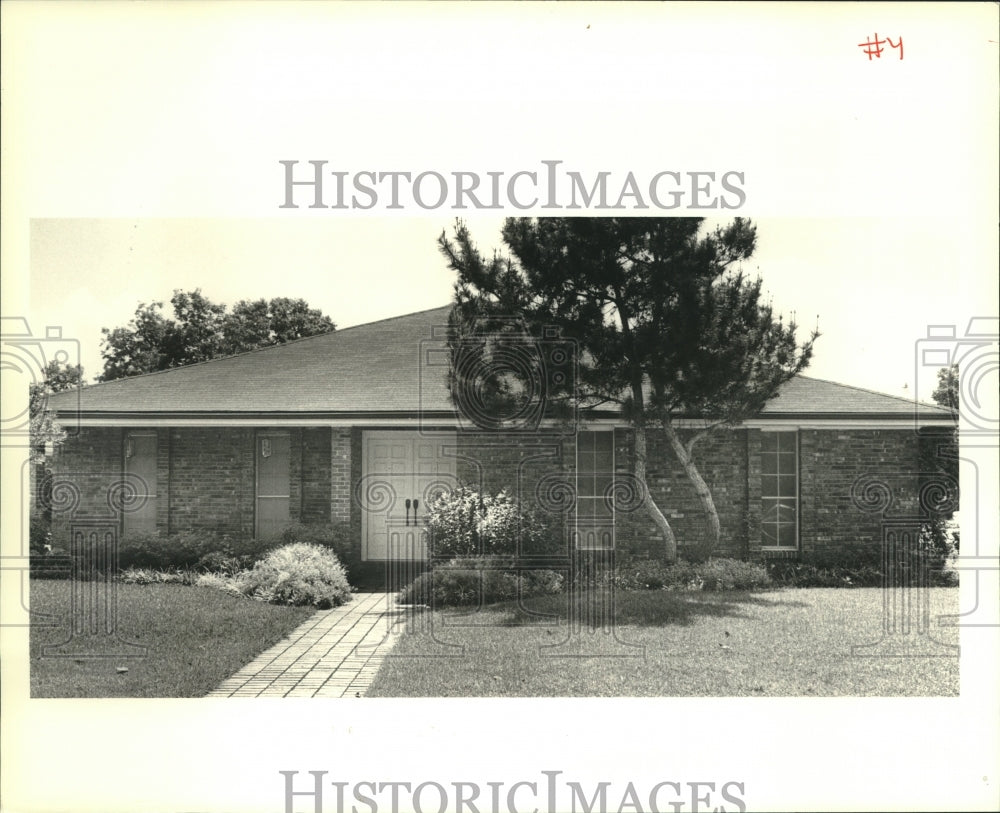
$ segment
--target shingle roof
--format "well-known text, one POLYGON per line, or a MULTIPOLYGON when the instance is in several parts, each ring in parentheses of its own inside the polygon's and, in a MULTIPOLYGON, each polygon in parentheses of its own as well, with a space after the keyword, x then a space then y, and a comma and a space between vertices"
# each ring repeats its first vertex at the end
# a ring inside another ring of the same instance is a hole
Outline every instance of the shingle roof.
MULTIPOLYGON (((434 326, 447 326, 449 306, 343 329, 229 357, 89 386, 80 391, 80 412, 99 412, 378 412, 417 409, 421 394, 421 348, 431 340, 434 326)), ((424 371, 427 409, 450 409, 445 382, 446 367, 424 371)), ((52 396, 49 403, 54 409, 75 408, 75 397, 52 396)))
MULTIPOLYGON (((139 376, 88 386, 79 391, 50 396, 50 407, 65 417, 79 409, 81 416, 284 414, 341 415, 411 415, 417 412, 451 414, 453 410, 446 387, 447 356, 442 352, 450 305, 357 326, 233 356, 139 376)), ((910 400, 800 375, 784 386, 779 397, 767 405, 762 416, 785 417, 795 415, 914 417, 915 404, 910 400)), ((919 414, 945 418, 951 413, 937 406, 920 404, 919 414)))

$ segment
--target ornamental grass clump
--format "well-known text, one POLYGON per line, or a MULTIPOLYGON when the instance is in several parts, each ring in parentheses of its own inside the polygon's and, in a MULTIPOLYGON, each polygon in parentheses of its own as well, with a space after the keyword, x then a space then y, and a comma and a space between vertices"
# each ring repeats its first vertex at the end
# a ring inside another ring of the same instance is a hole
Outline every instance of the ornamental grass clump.
POLYGON ((240 591, 245 595, 259 600, 277 604, 292 605, 309 605, 324 609, 343 604, 351 599, 351 591, 344 568, 333 551, 319 545, 304 543, 294 543, 276 549, 268 554, 250 570, 238 575, 237 580, 240 591))

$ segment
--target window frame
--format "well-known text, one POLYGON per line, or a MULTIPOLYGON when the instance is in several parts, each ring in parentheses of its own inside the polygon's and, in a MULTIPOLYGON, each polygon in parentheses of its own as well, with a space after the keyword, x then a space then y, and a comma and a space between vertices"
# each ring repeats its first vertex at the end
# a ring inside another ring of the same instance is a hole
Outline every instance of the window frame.
POLYGON ((253 495, 253 526, 255 538, 261 538, 261 522, 260 499, 268 500, 281 499, 287 500, 288 512, 288 524, 292 523, 292 431, 284 429, 257 429, 253 434, 253 468, 254 472, 253 495), (288 442, 288 494, 261 494, 260 469, 260 457, 263 453, 262 442, 272 438, 280 438, 288 442))
MULTIPOLYGON (((792 435, 794 439, 794 459, 795 463, 794 476, 794 497, 780 496, 780 466, 776 466, 774 477, 778 485, 775 496, 765 496, 764 489, 765 478, 772 475, 764 475, 763 468, 764 455, 769 453, 760 448, 761 469, 760 474, 760 523, 759 542, 761 550, 767 552, 790 552, 799 550, 801 542, 801 474, 800 451, 800 434, 798 429, 771 429, 761 431, 762 441, 764 435, 792 435), (765 500, 774 500, 779 501, 783 499, 793 499, 795 508, 795 523, 784 523, 794 528, 794 545, 773 545, 765 544, 764 535, 764 524, 773 524, 777 530, 783 523, 766 523, 764 519, 764 510, 765 500)), ((776 464, 780 462, 781 450, 775 450, 776 464)))
MULTIPOLYGON (((584 551, 603 551, 614 550, 616 545, 616 512, 613 498, 607 502, 610 512, 610 528, 611 534, 610 545, 583 546, 582 541, 580 507, 581 499, 599 502, 604 499, 603 494, 594 494, 581 498, 580 489, 581 472, 580 461, 581 435, 593 436, 600 435, 610 436, 610 467, 607 472, 594 466, 584 475, 595 479, 599 477, 610 477, 609 493, 613 496, 616 478, 615 430, 610 429, 577 430, 574 447, 574 490, 575 498, 572 532, 573 549, 584 551)), ((599 527, 596 522, 591 522, 588 527, 599 527)))
POLYGON ((152 523, 136 523, 135 516, 129 517, 130 511, 122 511, 120 518, 120 531, 123 535, 133 533, 156 533, 159 528, 158 520, 160 489, 159 477, 160 473, 159 458, 159 432, 155 429, 127 429, 122 436, 121 467, 123 481, 128 483, 131 472, 129 461, 134 457, 135 439, 140 437, 152 440, 151 462, 154 475, 152 480, 142 478, 147 487, 145 493, 136 492, 135 497, 143 499, 143 506, 151 505, 152 523))

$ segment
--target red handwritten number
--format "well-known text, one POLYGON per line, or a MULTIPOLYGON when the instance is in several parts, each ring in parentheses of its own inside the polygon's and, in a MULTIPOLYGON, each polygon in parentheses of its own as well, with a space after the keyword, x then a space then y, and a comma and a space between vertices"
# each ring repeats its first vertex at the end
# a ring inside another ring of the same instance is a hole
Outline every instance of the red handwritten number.
POLYGON ((864 43, 859 44, 858 47, 865 49, 864 52, 870 61, 874 58, 880 59, 885 49, 881 46, 888 44, 890 48, 899 50, 899 59, 902 60, 904 54, 902 37, 899 37, 898 43, 894 43, 890 37, 880 38, 876 32, 873 38, 870 38, 864 43))

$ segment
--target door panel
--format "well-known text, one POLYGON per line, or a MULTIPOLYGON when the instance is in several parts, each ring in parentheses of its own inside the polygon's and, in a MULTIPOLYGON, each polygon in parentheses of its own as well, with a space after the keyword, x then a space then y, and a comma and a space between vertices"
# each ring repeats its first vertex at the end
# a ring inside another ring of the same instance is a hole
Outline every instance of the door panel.
POLYGON ((256 538, 265 540, 275 538, 290 523, 290 440, 288 434, 261 434, 256 438, 256 538))
POLYGON ((454 446, 454 434, 423 436, 408 432, 372 432, 364 434, 364 475, 368 491, 385 499, 384 508, 381 500, 363 508, 363 555, 366 560, 419 560, 427 558, 426 521, 428 502, 437 494, 455 486, 455 458, 447 453, 447 449, 454 446))
POLYGON ((156 528, 157 478, 157 438, 156 433, 129 433, 126 438, 124 468, 128 485, 135 488, 136 503, 127 506, 124 516, 124 533, 154 533, 156 528))

